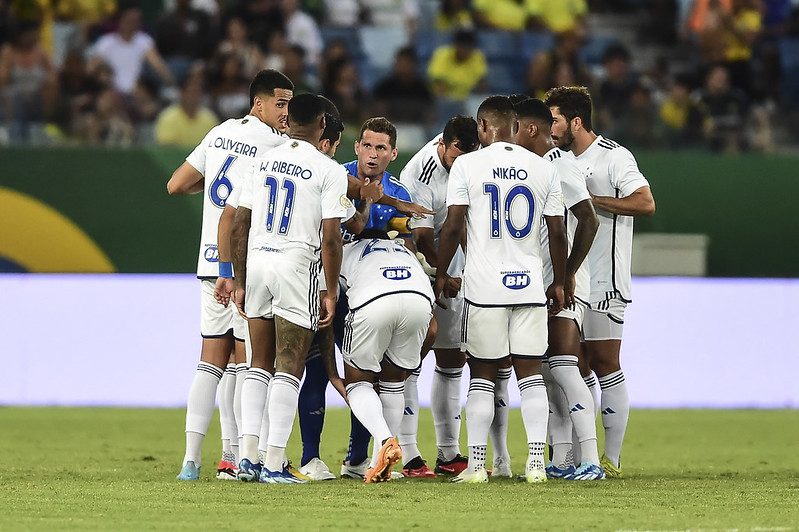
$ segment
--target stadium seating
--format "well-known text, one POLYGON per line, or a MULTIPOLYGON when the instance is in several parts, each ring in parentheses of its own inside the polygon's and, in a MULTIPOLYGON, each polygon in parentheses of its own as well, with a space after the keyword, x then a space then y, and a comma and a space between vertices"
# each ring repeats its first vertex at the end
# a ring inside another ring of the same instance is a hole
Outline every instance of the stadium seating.
POLYGON ((795 109, 799 107, 799 38, 794 37, 781 39, 779 45, 782 74, 781 87, 782 104, 795 109))

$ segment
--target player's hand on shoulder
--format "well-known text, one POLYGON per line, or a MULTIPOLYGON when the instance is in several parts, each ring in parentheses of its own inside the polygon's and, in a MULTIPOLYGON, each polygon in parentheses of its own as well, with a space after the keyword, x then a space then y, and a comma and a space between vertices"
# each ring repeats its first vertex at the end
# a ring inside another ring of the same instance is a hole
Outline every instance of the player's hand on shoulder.
POLYGON ((382 183, 378 181, 372 181, 368 178, 365 178, 360 190, 360 199, 363 200, 369 199, 372 203, 376 203, 384 196, 382 183))
POLYGON ((546 292, 548 312, 549 316, 554 316, 562 310, 564 305, 564 289, 563 285, 552 284, 547 288, 546 292))

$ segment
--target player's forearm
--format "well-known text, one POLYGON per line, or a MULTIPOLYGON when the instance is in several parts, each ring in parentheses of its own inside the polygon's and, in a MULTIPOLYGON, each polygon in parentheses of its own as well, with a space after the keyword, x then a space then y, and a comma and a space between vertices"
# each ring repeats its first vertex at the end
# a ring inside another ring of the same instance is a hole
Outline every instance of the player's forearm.
POLYGON ((373 203, 371 199, 365 198, 360 201, 354 217, 356 226, 358 228, 357 232, 347 228, 355 234, 361 233, 365 227, 368 221, 373 203))
POLYGON ((655 212, 655 203, 649 187, 643 187, 629 196, 622 198, 616 198, 605 196, 596 196, 592 194, 591 199, 595 207, 617 215, 638 216, 652 216, 655 212))
POLYGON ((244 208, 239 208, 236 211, 231 231, 231 250, 233 267, 236 274, 235 283, 237 287, 245 288, 247 271, 246 266, 248 251, 247 244, 251 220, 251 210, 244 208))
POLYGON ((446 277, 447 272, 460 240, 460 230, 455 223, 450 223, 448 219, 445 223, 440 234, 438 254, 436 268, 437 266, 437 277, 446 277))
POLYGON ((341 234, 337 222, 333 228, 328 219, 323 222, 323 236, 321 248, 321 257, 326 283, 330 290, 329 294, 335 294, 335 287, 338 286, 342 257, 342 243, 341 234))
POLYGON ((567 260, 566 271, 566 275, 575 275, 577 271, 583 263, 587 256, 593 243, 599 224, 598 220, 591 202, 586 200, 576 206, 571 210, 577 218, 577 226, 571 251, 567 260))
POLYGON ((563 224, 562 217, 547 217, 550 256, 553 268, 553 285, 564 285, 566 276, 568 247, 565 227, 563 224))
POLYGON ((218 227, 217 243, 219 259, 220 262, 232 262, 231 253, 231 233, 236 210, 232 207, 226 206, 219 220, 218 227))
POLYGON ((432 229, 426 228, 413 229, 413 234, 417 249, 422 253, 430 266, 437 267, 438 263, 438 253, 435 247, 432 235, 432 229))

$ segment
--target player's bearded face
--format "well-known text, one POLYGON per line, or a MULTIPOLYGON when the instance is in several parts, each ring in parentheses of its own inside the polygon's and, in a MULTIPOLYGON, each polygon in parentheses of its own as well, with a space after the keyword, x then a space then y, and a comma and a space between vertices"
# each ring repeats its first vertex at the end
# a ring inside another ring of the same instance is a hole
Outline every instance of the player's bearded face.
POLYGON ((381 179, 389 163, 395 159, 397 154, 397 149, 391 147, 389 134, 383 133, 378 133, 367 129, 363 133, 361 139, 355 143, 355 151, 358 158, 358 168, 359 178, 381 179))
POLYGON ((293 91, 285 89, 274 89, 274 95, 261 99, 261 104, 259 110, 260 114, 259 118, 268 125, 282 132, 286 132, 288 127, 287 119, 288 115, 288 102, 292 97, 293 91))
POLYGON ((448 145, 445 144, 443 153, 441 159, 442 164, 447 172, 449 172, 456 158, 461 155, 465 153, 456 144, 457 141, 454 141, 448 145))
POLYGON ((552 107, 551 110, 554 118, 551 129, 551 135, 554 142, 560 149, 567 150, 569 149, 574 141, 574 136, 571 127, 571 122, 562 115, 556 107, 552 107))

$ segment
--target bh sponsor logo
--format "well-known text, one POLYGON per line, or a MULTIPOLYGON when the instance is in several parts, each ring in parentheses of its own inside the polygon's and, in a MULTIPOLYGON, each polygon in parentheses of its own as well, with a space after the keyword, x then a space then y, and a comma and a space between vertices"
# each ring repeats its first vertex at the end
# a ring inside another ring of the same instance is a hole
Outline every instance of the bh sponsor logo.
POLYGON ((510 273, 503 276, 502 282, 505 287, 513 290, 517 290, 525 288, 530 285, 530 278, 528 274, 524 273, 510 273))
POLYGON ((411 278, 411 271, 405 268, 387 268, 383 270, 382 274, 386 279, 393 280, 403 280, 411 278))
POLYGON ((204 256, 205 260, 209 262, 215 263, 219 261, 219 255, 217 246, 209 246, 205 248, 204 256))

